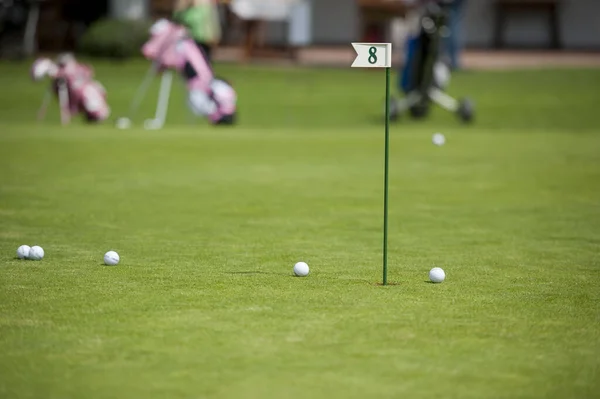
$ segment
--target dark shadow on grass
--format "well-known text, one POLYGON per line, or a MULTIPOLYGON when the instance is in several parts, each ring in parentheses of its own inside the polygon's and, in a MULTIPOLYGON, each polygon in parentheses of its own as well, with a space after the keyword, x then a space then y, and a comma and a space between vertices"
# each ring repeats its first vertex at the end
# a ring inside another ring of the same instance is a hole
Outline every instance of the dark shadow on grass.
POLYGON ((374 284, 374 285, 383 287, 390 286, 399 286, 402 284, 395 282, 387 282, 387 283, 385 286, 382 282, 379 282, 374 284))
POLYGON ((22 259, 17 256, 15 256, 10 258, 11 260, 26 263, 35 263, 40 262, 35 260, 29 259, 22 259))
POLYGON ((266 274, 274 274, 272 273, 261 271, 236 271, 234 272, 225 272, 226 274, 243 275, 247 275, 266 274))
POLYGON ((228 271, 223 273, 233 275, 247 276, 264 275, 277 276, 296 277, 298 277, 293 274, 291 274, 288 272, 276 272, 256 271, 228 271))

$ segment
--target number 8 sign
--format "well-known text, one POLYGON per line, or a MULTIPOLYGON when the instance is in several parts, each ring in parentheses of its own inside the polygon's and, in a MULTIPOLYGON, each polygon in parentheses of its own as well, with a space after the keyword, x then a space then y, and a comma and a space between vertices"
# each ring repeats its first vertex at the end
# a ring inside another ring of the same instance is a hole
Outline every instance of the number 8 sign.
POLYGON ((351 67, 366 68, 387 68, 391 67, 392 59, 392 43, 351 43, 358 55, 351 66, 351 67))
POLYGON ((390 136, 389 132, 390 122, 390 73, 392 61, 392 43, 352 43, 357 55, 351 67, 364 68, 385 68, 385 130, 384 175, 384 210, 383 214, 384 218, 383 229, 383 285, 387 285, 387 275, 388 225, 388 210, 389 166, 389 148, 390 136))

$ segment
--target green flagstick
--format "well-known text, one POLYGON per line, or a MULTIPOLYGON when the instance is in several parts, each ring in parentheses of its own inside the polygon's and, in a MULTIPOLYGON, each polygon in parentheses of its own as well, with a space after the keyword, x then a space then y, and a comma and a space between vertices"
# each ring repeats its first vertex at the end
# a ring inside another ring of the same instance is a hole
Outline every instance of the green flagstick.
POLYGON ((385 140, 384 175, 384 219, 383 242, 383 285, 387 285, 387 254, 388 232, 388 188, 389 182, 388 178, 389 174, 389 129, 390 117, 389 113, 390 99, 390 67, 386 67, 386 72, 385 116, 385 140))
POLYGON ((392 53, 392 43, 351 43, 358 56, 350 67, 367 68, 386 68, 385 109, 385 150, 384 173, 384 215, 383 238, 383 285, 387 285, 387 269, 388 215, 389 155, 389 151, 390 95, 390 76, 392 53))

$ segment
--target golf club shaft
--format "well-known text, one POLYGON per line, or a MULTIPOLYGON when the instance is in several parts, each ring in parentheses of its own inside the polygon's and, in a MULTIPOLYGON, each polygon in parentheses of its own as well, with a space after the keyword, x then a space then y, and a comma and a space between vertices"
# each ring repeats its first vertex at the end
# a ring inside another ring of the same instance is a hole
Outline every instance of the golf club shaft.
MULTIPOLYGON (((159 68, 159 61, 153 61, 150 68, 147 73, 135 96, 130 109, 129 115, 129 119, 132 119, 135 115, 135 113, 139 107, 144 96, 149 87, 150 83, 157 72, 159 68)), ((160 50, 159 49, 159 54, 163 54, 169 46, 170 40, 167 40, 160 50)))
POLYGON ((157 107, 155 115, 155 119, 159 121, 161 125, 164 123, 168 109, 168 105, 169 101, 171 86, 173 76, 171 71, 166 71, 168 72, 164 72, 162 76, 157 107))
POLYGON ((141 85, 140 85, 132 102, 129 113, 129 119, 133 118, 139 107, 143 98, 147 91, 153 79, 157 69, 157 65, 154 61, 149 69, 141 85))

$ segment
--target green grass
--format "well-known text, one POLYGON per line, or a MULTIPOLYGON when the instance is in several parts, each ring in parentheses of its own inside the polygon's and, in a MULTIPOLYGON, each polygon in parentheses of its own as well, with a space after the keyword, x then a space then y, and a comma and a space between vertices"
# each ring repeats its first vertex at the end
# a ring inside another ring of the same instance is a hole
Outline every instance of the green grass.
MULTIPOLYGON (((384 74, 374 72, 218 66, 239 87, 241 124, 233 129, 213 129, 204 123, 188 124, 180 86, 174 94, 169 127, 159 132, 117 130, 110 126, 58 126, 56 111, 45 125, 31 122, 43 88, 28 81, 23 64, 0 65, 0 215, 0 398, 563 398, 596 398, 600 387, 600 132, 598 118, 600 70, 463 73, 454 76, 452 93, 472 95, 480 112, 474 126, 462 127, 453 116, 437 111, 425 122, 404 121, 392 127, 390 181, 390 280, 397 285, 381 287, 383 130, 380 121, 384 74), (15 248, 24 244, 43 246, 47 255, 41 263, 14 260, 15 248), (427 271, 437 265, 447 271, 446 283, 427 284, 427 271), (111 249, 119 251, 123 262, 116 267, 101 266, 103 253, 111 249), (291 277, 292 265, 301 259, 309 263, 312 273, 306 278, 291 277), (447 135, 447 146, 433 147, 430 135, 438 130, 447 135)), ((122 65, 98 64, 98 74, 108 88, 115 115, 125 110, 146 66, 140 63, 122 65)), ((150 97, 140 117, 152 109, 150 97)))

